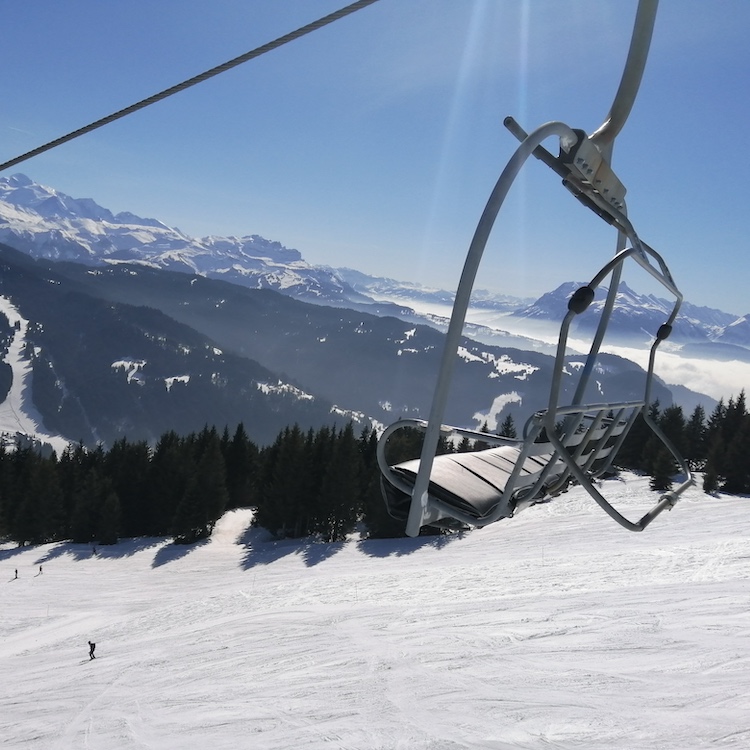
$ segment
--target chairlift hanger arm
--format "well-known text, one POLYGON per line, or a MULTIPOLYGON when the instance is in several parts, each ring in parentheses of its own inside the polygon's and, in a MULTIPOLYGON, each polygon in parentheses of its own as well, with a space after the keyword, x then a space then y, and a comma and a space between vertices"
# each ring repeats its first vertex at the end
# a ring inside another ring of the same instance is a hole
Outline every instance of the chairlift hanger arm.
MULTIPOLYGON (((532 155, 544 163, 560 176, 568 189, 580 202, 609 224, 617 227, 617 218, 608 211, 603 209, 592 200, 572 174, 570 170, 560 158, 556 156, 540 145, 535 148, 532 155)), ((511 115, 504 119, 504 125, 517 140, 522 141, 529 136, 511 115)))
MULTIPOLYGON (((629 49, 620 84, 609 112, 603 124, 590 136, 590 140, 603 152, 610 151, 615 138, 621 131, 630 113, 639 89, 648 56, 659 0, 639 0, 629 49)), ((610 161, 611 153, 604 153, 610 161)))
MULTIPOLYGON (((561 143, 560 156, 555 156, 540 145, 531 154, 548 166, 562 178, 564 186, 584 205, 605 221, 627 236, 633 234, 632 226, 626 217, 624 198, 626 190, 598 149, 581 129, 573 129, 577 139, 572 145, 561 143)), ((504 119, 505 127, 518 139, 522 141, 528 137, 527 132, 510 116, 504 119)))
MULTIPOLYGON (((602 168, 604 173, 609 172, 614 140, 622 129, 633 107, 642 79, 652 39, 658 5, 658 0, 639 0, 629 49, 619 86, 608 114, 601 126, 587 138, 589 148, 594 157, 598 154, 603 162, 602 168)), ((582 188, 579 178, 570 179, 570 170, 566 168, 564 161, 539 146, 533 154, 559 174, 573 194, 608 223, 617 224, 616 219, 608 210, 602 211, 593 204, 587 195, 588 191, 582 188)), ((522 140, 527 136, 512 117, 507 117, 503 123, 517 139, 522 140)), ((618 208, 622 208, 621 201, 612 202, 618 208)), ((579 141, 579 147, 585 146, 579 141)))

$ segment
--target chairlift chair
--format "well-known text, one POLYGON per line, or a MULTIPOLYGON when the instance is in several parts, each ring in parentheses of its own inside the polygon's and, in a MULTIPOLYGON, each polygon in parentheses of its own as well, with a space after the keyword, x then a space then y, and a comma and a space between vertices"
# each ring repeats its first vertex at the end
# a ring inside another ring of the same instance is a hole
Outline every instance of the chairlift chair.
POLYGON ((486 525, 514 515, 522 509, 560 494, 572 483, 581 484, 606 513, 629 531, 643 531, 662 511, 673 506, 694 481, 688 464, 649 414, 656 349, 669 335, 683 299, 663 258, 638 237, 626 213, 625 188, 611 168, 612 145, 629 114, 642 77, 656 13, 657 0, 640 0, 630 47, 620 86, 606 121, 592 136, 559 122, 549 122, 528 135, 512 118, 506 118, 505 125, 521 142, 497 181, 470 245, 456 295, 428 421, 403 418, 385 429, 379 440, 377 453, 383 494, 390 515, 405 522, 406 534, 416 536, 424 526, 459 528, 486 525), (615 254, 588 283, 573 294, 561 324, 547 407, 531 415, 518 440, 442 424, 453 369, 478 265, 502 203, 523 165, 532 154, 563 178, 563 184, 585 206, 618 230, 615 254), (660 283, 675 300, 670 313, 653 337, 642 400, 626 402, 586 403, 585 396, 616 301, 624 264, 634 262, 660 283), (610 469, 618 452, 639 414, 674 458, 684 479, 677 488, 661 496, 655 505, 636 522, 625 518, 602 494, 594 481, 610 469), (571 403, 561 403, 560 397, 569 332, 574 319, 585 312, 606 280, 609 290, 571 403), (425 432, 420 458, 389 466, 386 456, 388 440, 396 431, 409 427, 425 432), (479 439, 491 447, 479 452, 435 455, 440 437, 479 439), (558 157, 541 147, 544 140, 558 138, 558 157))

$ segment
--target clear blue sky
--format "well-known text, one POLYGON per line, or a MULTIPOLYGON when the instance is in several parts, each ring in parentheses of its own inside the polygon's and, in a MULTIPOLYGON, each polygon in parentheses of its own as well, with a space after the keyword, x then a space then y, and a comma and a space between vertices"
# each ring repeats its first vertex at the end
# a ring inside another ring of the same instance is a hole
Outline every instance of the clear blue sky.
MULTIPOLYGON (((155 217, 194 236, 259 234, 299 250, 308 261, 455 289, 468 245, 491 188, 517 143, 501 125, 512 114, 528 131, 553 118, 590 132, 601 124, 613 99, 630 39, 636 0, 381 0, 366 9, 229 72, 12 169, 75 197, 90 197, 110 209, 155 217)), ((745 290, 750 272, 745 214, 750 165, 746 128, 750 112, 750 3, 745 0, 661 0, 646 76, 631 116, 615 146, 614 167, 628 188, 629 213, 640 235, 666 257, 688 300, 743 315, 750 312, 745 290)), ((38 0, 3 4, 0 92, 0 161, 4 161, 260 45, 346 4, 346 0, 132 0, 124 2, 38 0)), ((547 168, 533 161, 512 193, 485 255, 476 286, 531 297, 572 279, 585 281, 613 251, 614 233, 574 202, 547 168)))

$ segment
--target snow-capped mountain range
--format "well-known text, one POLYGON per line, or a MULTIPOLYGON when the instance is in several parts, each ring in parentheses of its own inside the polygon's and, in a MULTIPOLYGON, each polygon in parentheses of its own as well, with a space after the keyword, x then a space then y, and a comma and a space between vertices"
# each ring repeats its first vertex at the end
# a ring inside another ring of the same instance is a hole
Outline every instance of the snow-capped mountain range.
POLYGON ((0 241, 38 258, 72 261, 92 265, 121 262, 140 263, 156 268, 194 273, 212 278, 219 278, 253 288, 270 288, 303 299, 332 303, 372 301, 355 292, 330 269, 312 266, 306 262, 298 251, 258 236, 193 238, 153 218, 142 218, 128 212, 114 214, 90 199, 76 199, 34 182, 23 174, 16 174, 8 178, 0 178, 0 241))
MULTIPOLYGON (((454 293, 396 280, 371 276, 352 269, 337 269, 306 263, 299 251, 259 236, 194 238, 153 218, 142 218, 128 212, 114 214, 88 198, 76 199, 37 183, 21 173, 0 180, 0 241, 37 258, 72 261, 89 265, 136 263, 159 269, 184 272, 227 281, 251 288, 268 288, 305 301, 395 315, 432 324, 439 328, 444 322, 434 315, 416 315, 411 308, 416 302, 451 306, 454 293)), ((683 305, 671 340, 696 347, 720 343, 724 351, 737 347, 750 348, 750 316, 737 317, 719 310, 687 304, 683 305)), ((668 314, 670 303, 651 295, 640 295, 623 284, 610 325, 614 335, 624 340, 643 339, 653 335, 668 314)), ((512 315, 516 318, 559 322, 567 309, 567 299, 580 284, 569 282, 533 301, 478 291, 473 294, 472 307, 512 315)), ((478 327, 466 333, 481 340, 495 342, 494 334, 478 327)), ((582 330, 595 325, 599 316, 587 314, 575 322, 582 330)), ((603 302, 598 299, 590 308, 594 312, 603 302)), ((524 348, 521 341, 513 344, 524 348)))
MULTIPOLYGON (((672 340, 693 343, 713 342, 746 347, 750 346, 750 324, 747 317, 738 318, 732 314, 683 302, 676 322, 672 340)), ((610 323, 610 329, 618 339, 639 339, 653 335, 670 314, 673 304, 653 295, 638 294, 623 281, 619 288, 610 323)), ((547 320, 561 320, 566 313, 568 301, 577 288, 584 286, 583 282, 566 282, 553 291, 547 293, 530 305, 515 310, 512 315, 523 318, 547 320)), ((593 328, 597 323, 607 295, 607 287, 602 287, 597 292, 597 296, 586 314, 575 320, 578 329, 593 328)))

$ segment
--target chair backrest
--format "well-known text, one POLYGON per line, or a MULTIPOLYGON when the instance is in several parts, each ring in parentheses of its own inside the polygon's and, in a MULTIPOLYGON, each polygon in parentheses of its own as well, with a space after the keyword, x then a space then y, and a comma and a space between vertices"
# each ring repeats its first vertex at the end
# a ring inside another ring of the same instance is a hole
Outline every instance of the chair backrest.
POLYGON ((546 450, 551 454, 548 466, 539 478, 536 485, 524 498, 536 501, 545 496, 552 497, 565 490, 571 482, 571 465, 575 465, 582 471, 594 478, 602 476, 610 469, 613 460, 638 415, 643 409, 644 401, 637 402, 592 404, 557 408, 551 416, 546 410, 535 413, 527 424, 526 439, 532 439, 537 443, 542 439, 546 450), (553 442, 553 436, 559 443, 553 442))

